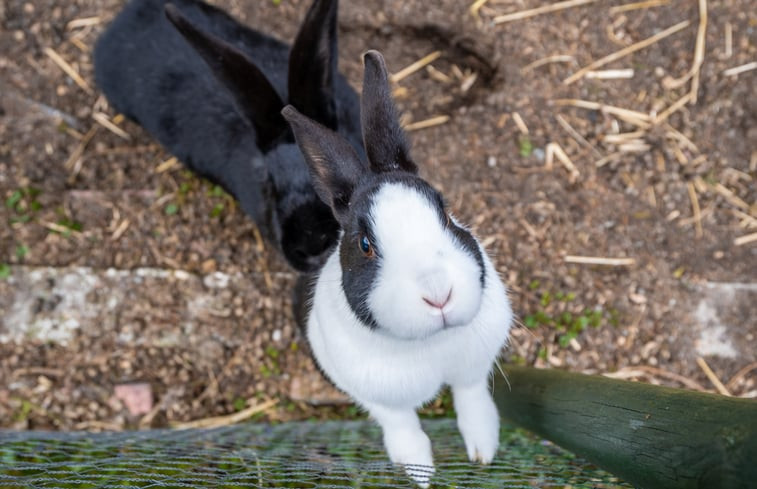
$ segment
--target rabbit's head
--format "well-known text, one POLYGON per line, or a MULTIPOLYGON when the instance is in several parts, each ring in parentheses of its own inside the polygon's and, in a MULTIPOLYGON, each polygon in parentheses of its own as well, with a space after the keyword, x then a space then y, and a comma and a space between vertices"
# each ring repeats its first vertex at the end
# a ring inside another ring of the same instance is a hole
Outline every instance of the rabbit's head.
MULTIPOLYGON (((330 210, 315 193, 303 156, 297 147, 291 129, 280 113, 286 100, 304 114, 334 131, 359 133, 359 127, 339 128, 339 111, 335 89, 335 79, 338 75, 337 66, 337 0, 315 0, 308 11, 290 53, 287 87, 277 91, 256 62, 264 66, 267 60, 250 60, 247 55, 231 44, 195 26, 172 4, 166 5, 165 11, 168 18, 182 35, 205 61, 233 99, 235 108, 251 126, 264 159, 273 198, 271 224, 273 233, 288 262, 298 271, 309 272, 319 269, 337 242, 339 227, 330 210)), ((356 151, 363 152, 357 143, 356 151)))
POLYGON ((352 312, 364 325, 380 333, 403 339, 421 339, 447 329, 469 324, 479 313, 485 281, 485 268, 481 247, 475 238, 451 216, 441 194, 417 175, 417 167, 410 157, 408 145, 393 104, 384 61, 380 53, 370 50, 365 56, 365 73, 361 110, 364 141, 368 162, 364 162, 342 137, 300 113, 294 107, 285 107, 283 114, 290 124, 311 171, 316 191, 332 210, 343 231, 338 249, 343 291, 352 312))

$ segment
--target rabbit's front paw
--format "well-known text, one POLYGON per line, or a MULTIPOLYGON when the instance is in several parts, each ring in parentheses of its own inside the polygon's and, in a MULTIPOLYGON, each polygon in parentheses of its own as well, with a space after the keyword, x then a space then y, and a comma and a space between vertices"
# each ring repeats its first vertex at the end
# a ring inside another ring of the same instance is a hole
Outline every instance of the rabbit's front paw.
POLYGON ((468 458, 473 462, 488 464, 493 460, 499 444, 499 417, 497 409, 487 391, 483 391, 483 395, 475 396, 463 395, 456 397, 455 402, 457 410, 457 424, 465 442, 468 458))
POLYGON ((427 488, 434 471, 431 444, 427 435, 421 430, 396 431, 391 433, 385 433, 384 442, 389 456, 393 463, 403 465, 407 474, 422 488, 427 488))

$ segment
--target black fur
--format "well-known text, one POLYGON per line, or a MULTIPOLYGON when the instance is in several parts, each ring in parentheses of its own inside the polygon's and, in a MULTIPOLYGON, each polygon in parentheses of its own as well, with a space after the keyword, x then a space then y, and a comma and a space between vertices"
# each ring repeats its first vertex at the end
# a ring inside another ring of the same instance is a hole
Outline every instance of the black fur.
POLYGON ((320 267, 338 238, 338 226, 329 208, 317 197, 305 163, 289 128, 279 114, 286 100, 346 138, 358 154, 363 154, 357 96, 336 69, 337 52, 336 27, 337 0, 315 0, 299 32, 290 58, 299 68, 289 75, 290 51, 287 44, 243 26, 221 10, 197 0, 173 0, 175 7, 167 11, 191 42, 187 42, 163 14, 168 0, 131 0, 98 40, 94 54, 96 82, 114 108, 137 122, 189 168, 226 188, 239 201, 243 211, 256 221, 265 235, 276 242, 291 265, 299 271, 313 271, 320 267))
POLYGON ((468 231, 456 225, 449 217, 441 194, 417 175, 417 168, 410 157, 405 135, 400 126, 389 88, 385 65, 380 53, 368 52, 365 56, 365 74, 361 110, 365 145, 369 163, 368 168, 340 136, 288 106, 281 113, 290 124, 310 170, 318 193, 332 208, 344 231, 339 250, 339 257, 342 274, 342 287, 351 310, 366 326, 375 329, 378 325, 367 304, 367 299, 376 282, 382 257, 382 250, 378 247, 373 233, 370 214, 378 191, 388 183, 400 184, 423 196, 436 211, 440 224, 448 228, 460 246, 473 256, 481 269, 480 279, 483 286, 485 278, 483 255, 478 243, 468 231), (367 256, 360 247, 360 240, 365 235, 373 245, 372 253, 367 256))

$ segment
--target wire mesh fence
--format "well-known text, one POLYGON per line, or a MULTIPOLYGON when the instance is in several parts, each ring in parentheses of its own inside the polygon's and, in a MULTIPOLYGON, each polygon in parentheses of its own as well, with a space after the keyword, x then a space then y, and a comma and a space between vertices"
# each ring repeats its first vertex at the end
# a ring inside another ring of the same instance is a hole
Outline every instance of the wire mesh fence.
MULTIPOLYGON (((168 487, 256 488, 271 487, 314 488, 377 488, 416 487, 402 470, 390 464, 382 446, 380 430, 369 421, 315 423, 298 422, 275 425, 245 424, 214 429, 177 431, 167 430, 109 433, 68 433, 0 432, 0 488, 52 487, 123 488, 168 487)), ((519 430, 503 427, 500 448, 493 464, 483 467, 466 461, 464 445, 452 419, 426 420, 423 424, 433 443, 437 471, 432 480, 432 487, 479 488, 558 488, 591 489, 632 487, 558 447, 519 430)))

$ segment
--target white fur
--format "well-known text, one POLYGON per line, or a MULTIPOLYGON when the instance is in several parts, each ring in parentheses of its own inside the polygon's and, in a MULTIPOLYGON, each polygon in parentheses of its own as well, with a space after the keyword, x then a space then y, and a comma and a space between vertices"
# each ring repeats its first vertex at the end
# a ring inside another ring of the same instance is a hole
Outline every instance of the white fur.
POLYGON ((383 429, 385 446, 392 461, 406 465, 408 473, 421 485, 428 484, 430 472, 421 473, 410 465, 432 466, 431 444, 421 429, 415 409, 433 398, 444 384, 451 385, 459 424, 470 460, 488 463, 494 456, 498 443, 499 417, 488 390, 488 379, 494 360, 506 342, 512 319, 512 313, 505 288, 491 262, 484 252, 485 282, 481 288, 476 261, 454 239, 451 233, 442 227, 435 212, 422 196, 399 184, 389 184, 377 194, 372 216, 381 262, 378 283, 369 295, 369 306, 380 327, 372 331, 358 319, 350 308, 343 290, 338 248, 329 258, 316 283, 313 307, 308 323, 308 338, 317 361, 334 383, 370 412, 383 429), (453 294, 444 318, 421 298, 425 294, 444 294, 452 287, 453 294))
POLYGON ((385 185, 377 192, 371 214, 371 218, 381 260, 379 276, 368 298, 370 309, 381 328, 400 338, 411 339, 426 337, 447 327, 461 326, 470 322, 478 311, 481 303, 480 269, 475 259, 456 242, 449 231, 442 227, 438 213, 423 195, 409 190, 406 186, 395 183, 385 185), (423 298, 442 304, 449 295, 450 299, 442 310, 429 304, 423 298))

